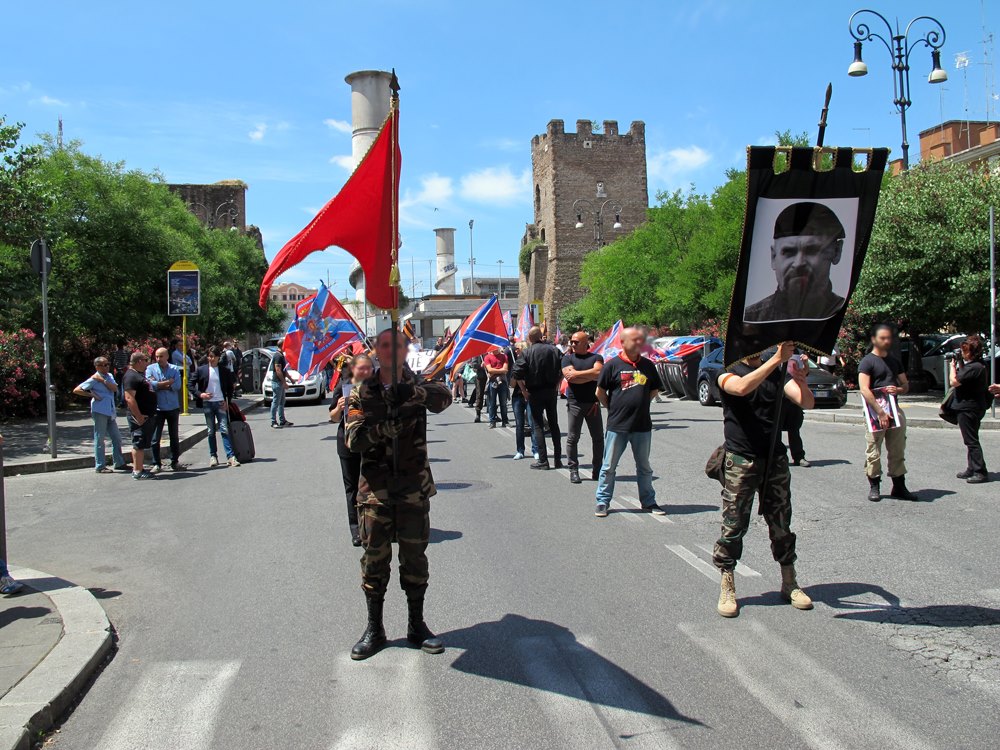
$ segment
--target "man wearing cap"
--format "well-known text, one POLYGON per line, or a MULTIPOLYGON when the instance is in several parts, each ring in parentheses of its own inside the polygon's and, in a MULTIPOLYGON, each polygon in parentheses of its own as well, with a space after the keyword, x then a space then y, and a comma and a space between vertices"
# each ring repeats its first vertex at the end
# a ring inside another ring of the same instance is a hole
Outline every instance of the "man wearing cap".
POLYGON ((834 293, 830 278, 831 266, 838 264, 842 257, 845 232, 842 224, 833 211, 825 205, 812 202, 799 202, 788 206, 779 214, 775 223, 771 253, 771 265, 777 280, 777 289, 773 294, 745 308, 744 322, 761 323, 803 319, 824 320, 833 316, 845 305, 845 299, 834 293))

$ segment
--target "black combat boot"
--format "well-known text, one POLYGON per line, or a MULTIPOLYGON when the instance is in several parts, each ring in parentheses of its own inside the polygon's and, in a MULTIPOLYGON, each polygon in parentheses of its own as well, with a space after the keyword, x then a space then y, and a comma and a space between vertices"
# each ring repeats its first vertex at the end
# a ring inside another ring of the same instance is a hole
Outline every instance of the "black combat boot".
POLYGON ((892 477, 892 488, 890 496, 896 499, 911 501, 917 501, 918 497, 907 489, 904 476, 892 477))
POLYGON ((384 599, 382 595, 365 594, 367 598, 368 620, 366 628, 360 639, 351 650, 351 659, 356 660, 366 659, 378 652, 386 643, 386 637, 383 625, 383 611, 384 599))
POLYGON ((407 639, 409 643, 419 647, 425 652, 431 654, 438 654, 444 652, 444 646, 442 642, 425 624, 423 615, 424 601, 423 593, 408 596, 408 620, 407 639))
POLYGON ((574 484, 580 484, 581 480, 580 475, 578 469, 570 469, 570 482, 574 484))
POLYGON ((881 486, 880 477, 869 477, 869 481, 870 487, 867 499, 873 502, 879 502, 881 499, 880 484, 881 486))

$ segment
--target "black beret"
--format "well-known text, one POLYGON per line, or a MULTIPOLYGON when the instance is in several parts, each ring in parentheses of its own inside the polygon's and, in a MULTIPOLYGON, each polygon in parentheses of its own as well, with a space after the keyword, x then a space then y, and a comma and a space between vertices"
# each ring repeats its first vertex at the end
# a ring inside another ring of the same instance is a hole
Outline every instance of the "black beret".
POLYGON ((778 216, 775 223, 773 237, 776 239, 785 237, 806 235, 817 236, 825 236, 841 239, 845 238, 845 231, 842 224, 834 212, 825 205, 813 202, 799 202, 787 206, 778 216))

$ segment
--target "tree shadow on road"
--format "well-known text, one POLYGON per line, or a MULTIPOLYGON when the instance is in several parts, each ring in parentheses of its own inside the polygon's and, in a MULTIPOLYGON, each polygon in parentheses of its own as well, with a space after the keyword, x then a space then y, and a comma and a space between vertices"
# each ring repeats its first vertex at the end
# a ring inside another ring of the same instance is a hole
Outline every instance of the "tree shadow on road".
POLYGON ((451 666, 465 673, 554 693, 591 704, 702 726, 702 722, 684 715, 663 695, 601 655, 581 644, 569 629, 548 621, 532 619, 517 614, 506 614, 500 620, 482 623, 441 635, 448 648, 465 650, 451 666))

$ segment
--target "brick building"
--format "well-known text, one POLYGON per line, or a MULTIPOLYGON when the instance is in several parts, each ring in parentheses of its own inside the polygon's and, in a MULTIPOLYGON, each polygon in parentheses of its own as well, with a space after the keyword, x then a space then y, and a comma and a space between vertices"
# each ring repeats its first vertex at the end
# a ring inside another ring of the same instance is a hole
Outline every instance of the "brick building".
POLYGON ((270 292, 270 299, 280 305, 283 310, 290 311, 294 310, 298 302, 316 294, 318 290, 314 288, 309 288, 299 284, 293 283, 281 283, 273 285, 270 292))
POLYGON ((648 200, 644 122, 634 120, 626 133, 620 133, 617 121, 605 120, 598 133, 590 120, 577 120, 576 133, 565 133, 563 120, 551 120, 545 133, 533 137, 531 144, 533 176, 534 222, 527 225, 522 244, 525 253, 531 252, 527 275, 522 267, 519 279, 519 305, 541 300, 546 319, 554 325, 561 309, 581 298, 580 270, 586 254, 630 231, 645 221, 648 200), (595 212, 603 206, 602 241, 595 239, 595 212), (578 199, 584 199, 589 205, 573 207, 578 199), (621 228, 613 229, 620 219, 621 228))
POLYGON ((920 132, 919 136, 920 142, 921 161, 930 161, 943 159, 971 165, 982 165, 994 168, 1000 163, 1000 123, 992 122, 961 120, 950 120, 920 132))

